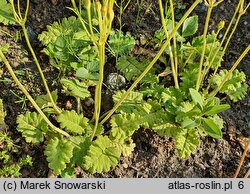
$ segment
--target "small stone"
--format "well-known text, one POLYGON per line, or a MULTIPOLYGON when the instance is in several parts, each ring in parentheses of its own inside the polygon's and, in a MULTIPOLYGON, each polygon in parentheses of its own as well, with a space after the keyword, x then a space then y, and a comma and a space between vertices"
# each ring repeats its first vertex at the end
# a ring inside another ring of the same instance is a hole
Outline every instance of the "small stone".
POLYGON ((145 36, 141 36, 140 39, 140 43, 142 46, 146 44, 147 42, 146 37, 145 36))
POLYGON ((93 98, 88 98, 84 101, 86 105, 86 106, 90 106, 94 104, 94 102, 93 98))
POLYGON ((128 164, 126 163, 122 164, 122 165, 125 169, 128 168, 128 164))
POLYGON ((110 86, 110 87, 116 89, 114 88, 119 88, 123 87, 126 83, 126 82, 125 78, 121 75, 116 73, 112 73, 108 75, 107 81, 107 85, 110 86))
POLYGON ((69 110, 72 109, 72 104, 68 99, 65 105, 65 109, 69 110))
POLYGON ((221 39, 223 36, 224 35, 220 33, 218 36, 218 39, 221 39))
POLYGON ((244 21, 244 25, 247 25, 249 23, 246 21, 244 21))

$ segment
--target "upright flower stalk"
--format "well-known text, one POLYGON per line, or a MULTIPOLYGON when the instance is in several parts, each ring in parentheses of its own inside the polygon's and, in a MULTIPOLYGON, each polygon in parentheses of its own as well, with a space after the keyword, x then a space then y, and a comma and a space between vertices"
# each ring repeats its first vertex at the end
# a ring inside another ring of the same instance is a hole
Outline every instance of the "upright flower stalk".
POLYGON ((205 0, 205 4, 208 8, 207 15, 206 14, 206 19, 203 34, 203 44, 202 51, 200 59, 199 69, 198 76, 196 84, 196 90, 198 91, 201 85, 202 81, 203 73, 204 75, 203 68, 204 60, 206 47, 207 43, 206 39, 207 37, 208 28, 211 15, 213 8, 215 7, 222 2, 224 1, 222 0, 221 0, 217 2, 217 0, 205 0))
POLYGON ((26 0, 26 7, 24 15, 24 17, 22 16, 20 8, 20 0, 17 0, 17 9, 15 6, 14 0, 10 0, 10 2, 12 9, 14 17, 16 21, 21 27, 24 34, 25 39, 28 47, 31 53, 38 70, 40 74, 42 81, 47 93, 50 100, 55 111, 56 111, 59 115, 61 111, 57 106, 52 96, 49 88, 42 70, 40 64, 32 47, 29 39, 25 24, 26 24, 29 7, 29 0, 26 0))

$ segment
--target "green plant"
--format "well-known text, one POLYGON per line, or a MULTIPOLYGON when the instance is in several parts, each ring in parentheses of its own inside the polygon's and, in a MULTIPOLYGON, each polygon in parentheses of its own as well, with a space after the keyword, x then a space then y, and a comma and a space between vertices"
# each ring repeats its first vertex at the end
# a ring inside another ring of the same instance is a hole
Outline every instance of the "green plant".
POLYGON ((5 0, 1 0, 0 3, 0 23, 3 23, 5 25, 13 24, 16 23, 15 18, 14 20, 12 9, 10 4, 5 0))
POLYGON ((20 171, 23 166, 28 165, 32 166, 32 158, 28 155, 22 155, 19 159, 17 162, 16 158, 12 155, 19 152, 20 147, 14 144, 12 139, 9 136, 7 132, 4 132, 8 129, 4 121, 6 114, 4 111, 3 106, 2 99, 0 99, 0 149, 1 147, 0 156, 0 167, 1 165, 0 172, 0 177, 18 177, 21 175, 20 171))
MULTIPOLYGON (((205 1, 209 8, 204 32, 202 36, 195 36, 198 25, 198 17, 189 15, 200 1, 196 0, 176 24, 172 0, 163 9, 162 0, 158 0, 162 22, 162 27, 155 35, 156 46, 157 52, 153 59, 140 59, 129 55, 136 41, 129 33, 125 34, 120 30, 112 30, 113 10, 114 0, 97 1, 93 2, 89 0, 79 1, 79 6, 72 0, 72 10, 76 15, 55 23, 47 27, 47 31, 39 35, 39 40, 47 47, 43 50, 50 57, 50 61, 53 66, 60 70, 60 81, 63 92, 76 98, 77 104, 77 110, 64 110, 57 106, 58 95, 60 91, 56 90, 51 93, 47 87, 47 94, 38 96, 34 100, 20 82, 0 49, 0 57, 6 66, 14 80, 37 111, 19 115, 17 119, 17 130, 22 133, 27 142, 34 143, 45 142, 45 154, 49 163, 49 167, 57 174, 63 177, 72 177, 74 166, 77 165, 92 173, 108 171, 118 163, 121 155, 129 156, 135 147, 132 136, 140 127, 149 128, 163 136, 172 136, 176 142, 176 147, 181 157, 189 156, 199 144, 200 136, 209 135, 214 138, 222 138, 223 120, 217 115, 230 107, 226 104, 221 104, 220 100, 216 95, 220 92, 227 95, 233 100, 239 100, 245 95, 247 87, 244 83, 245 79, 244 73, 234 70, 249 50, 249 45, 229 71, 223 70, 217 73, 228 43, 223 48, 217 37, 219 32, 223 27, 223 23, 219 24, 218 31, 210 34, 207 33, 210 14, 214 6, 222 1, 205 1), (108 56, 105 51, 115 58, 116 69, 132 84, 127 90, 118 90, 113 93, 114 107, 101 116, 101 99, 104 74, 104 67, 108 56), (160 57, 165 59, 166 70, 160 74, 172 72, 174 86, 165 87, 166 83, 160 80, 154 66, 160 57), (81 101, 90 97, 94 95, 94 110, 92 118, 87 118, 81 108, 81 101), (195 37, 191 41, 187 41, 187 37, 191 35, 195 37), (89 88, 94 86, 96 91, 92 94, 89 88)), ((16 21, 21 25, 25 35, 25 25, 28 7, 23 18, 19 10, 15 11, 14 2, 10 1, 16 21)), ((242 15, 244 1, 240 0, 235 13, 242 15)), ((40 68, 38 61, 33 53, 34 58, 45 86, 47 85, 40 68)), ((27 37, 25 36, 28 46, 32 52, 32 48, 27 37)), ((226 37, 231 30, 227 30, 226 37)), ((228 29, 232 27, 230 22, 228 29)), ((227 39, 223 38, 223 42, 227 39)))

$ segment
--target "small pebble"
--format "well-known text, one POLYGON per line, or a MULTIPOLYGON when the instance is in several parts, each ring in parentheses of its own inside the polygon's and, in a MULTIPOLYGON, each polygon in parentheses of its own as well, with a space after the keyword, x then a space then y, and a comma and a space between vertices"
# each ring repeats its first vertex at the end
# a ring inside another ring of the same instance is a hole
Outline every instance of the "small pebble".
POLYGON ((107 85, 111 87, 112 88, 119 88, 123 87, 126 83, 126 81, 124 77, 123 76, 116 73, 112 73, 108 75, 107 81, 107 85))
POLYGON ((122 165, 125 169, 128 168, 128 164, 126 163, 122 164, 122 165))
POLYGON ((223 34, 219 34, 218 37, 218 39, 221 39, 223 36, 223 34))
POLYGON ((89 98, 84 101, 86 105, 86 106, 90 106, 94 104, 94 102, 93 98, 89 98))

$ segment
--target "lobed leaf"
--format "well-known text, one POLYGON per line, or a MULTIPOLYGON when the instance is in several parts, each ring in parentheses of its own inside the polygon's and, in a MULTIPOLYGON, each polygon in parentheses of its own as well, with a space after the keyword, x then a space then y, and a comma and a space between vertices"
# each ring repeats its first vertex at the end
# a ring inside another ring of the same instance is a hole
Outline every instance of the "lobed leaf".
POLYGON ((81 28, 81 23, 73 16, 72 16, 68 18, 63 18, 61 22, 55 22, 52 24, 47 26, 47 31, 42 32, 38 37, 38 38, 42 43, 42 44, 46 46, 51 43, 55 42, 58 37, 62 35, 65 36, 73 36, 74 33, 78 32, 81 28))
POLYGON ((110 131, 111 136, 114 138, 119 138, 117 139, 129 137, 134 133, 134 131, 138 129, 140 125, 139 126, 138 117, 133 113, 129 114, 125 113, 121 114, 117 114, 113 115, 110 121, 112 128, 110 131))
POLYGON ((90 62, 86 65, 83 66, 85 67, 75 68, 77 69, 76 72, 76 77, 83 80, 91 80, 93 82, 97 82, 99 78, 99 72, 98 74, 99 68, 99 64, 97 60, 93 60, 95 61, 90 62))
POLYGON ((130 50, 132 49, 135 44, 135 39, 130 35, 132 34, 127 33, 125 36, 122 31, 118 30, 116 31, 111 31, 108 41, 108 44, 112 54, 117 57, 123 55, 127 55, 130 50))
POLYGON ((17 125, 17 130, 22 133, 22 136, 27 140, 25 141, 35 143, 42 142, 44 139, 44 132, 45 134, 48 130, 48 127, 46 122, 43 119, 40 114, 39 114, 35 112, 29 112, 29 111, 24 114, 26 115, 20 115, 17 117, 17 121, 18 127, 17 125))
POLYGON ((71 111, 63 111, 58 115, 57 120, 60 124, 61 129, 62 128, 65 128, 66 131, 69 132, 77 134, 81 134, 85 132, 86 127, 88 126, 88 121, 90 121, 81 114, 77 114, 74 110, 71 111))
POLYGON ((54 173, 59 174, 66 168, 66 164, 70 162, 70 160, 73 155, 73 149, 74 147, 70 141, 64 139, 60 139, 56 137, 53 138, 48 141, 44 152, 47 157, 48 164, 49 168, 53 170, 54 173))
POLYGON ((74 79, 67 79, 63 78, 59 81, 61 82, 63 86, 63 90, 65 93, 75 97, 78 98, 84 99, 90 96, 90 92, 88 90, 88 86, 83 82, 78 81, 80 80, 74 79))
POLYGON ((175 124, 166 122, 167 123, 157 123, 152 126, 152 130, 153 130, 158 134, 161 136, 166 136, 168 137, 172 135, 173 131, 177 130, 178 128, 175 124))
POLYGON ((69 139, 69 141, 71 141, 74 147, 73 150, 73 155, 71 159, 71 163, 80 166, 84 165, 83 164, 83 157, 87 155, 87 151, 88 151, 91 144, 91 138, 86 136, 71 136, 69 139))
MULTIPOLYGON (((117 110, 117 112, 124 113, 133 113, 135 109, 140 109, 140 106, 143 101, 143 94, 139 92, 131 91, 124 101, 122 103, 117 110)), ((118 102, 126 91, 124 90, 120 91, 118 91, 113 95, 113 99, 114 103, 118 102)))
POLYGON ((126 157, 130 156, 132 153, 135 147, 136 146, 131 137, 126 137, 128 138, 124 138, 116 139, 118 138, 112 139, 113 146, 114 145, 119 149, 121 150, 121 154, 126 157))
POLYGON ((84 162, 83 166, 85 170, 87 170, 92 173, 98 173, 105 172, 109 171, 111 167, 115 167, 117 164, 119 160, 121 153, 120 149, 113 145, 111 140, 106 136, 98 136, 96 140, 92 142, 92 145, 90 146, 86 156, 84 158, 84 162))
MULTIPOLYGON (((42 95, 36 96, 35 100, 39 107, 42 109, 49 107, 52 107, 52 104, 48 95, 49 94, 44 94, 46 95, 42 95)), ((54 101, 55 102, 56 102, 58 97, 57 93, 57 89, 53 91, 52 90, 51 94, 54 101)))
MULTIPOLYGON (((247 84, 244 83, 246 79, 246 74, 245 76, 244 72, 241 72, 236 69, 233 72, 226 81, 219 92, 222 93, 224 93, 229 96, 229 98, 235 102, 239 100, 244 98, 247 92, 247 88, 248 88, 247 84)), ((213 77, 209 79, 209 83, 210 83, 212 88, 215 88, 219 86, 228 74, 228 70, 224 69, 223 69, 213 77)))
POLYGON ((186 129, 180 128, 178 128, 178 129, 174 131, 174 138, 176 142, 176 144, 175 146, 178 151, 181 158, 188 156, 196 149, 200 142, 199 137, 198 131, 197 130, 192 128, 190 129, 184 128, 186 129))
POLYGON ((187 65, 189 66, 185 66, 184 70, 180 73, 181 77, 180 75, 181 82, 180 83, 180 88, 183 92, 187 93, 189 92, 189 88, 195 88, 196 83, 198 75, 198 65, 194 63, 192 64, 187 65))
POLYGON ((47 31, 42 32, 38 37, 42 44, 46 46, 44 49, 45 54, 49 55, 51 64, 57 68, 65 73, 72 71, 77 71, 78 68, 83 67, 91 72, 88 67, 90 62, 92 67, 93 63, 98 63, 98 53, 95 46, 92 43, 86 32, 82 27, 81 22, 76 17, 72 16, 68 18, 63 18, 61 22, 55 22, 51 25, 47 26, 47 31))
POLYGON ((139 62, 135 57, 123 56, 121 57, 119 57, 117 62, 116 65, 117 69, 124 75, 126 79, 130 81, 135 79, 137 76, 141 74, 148 64, 148 62, 146 61, 139 62))
POLYGON ((0 23, 3 23, 4 25, 15 24, 16 22, 14 18, 11 6, 12 5, 5 0, 0 0, 0 23))

